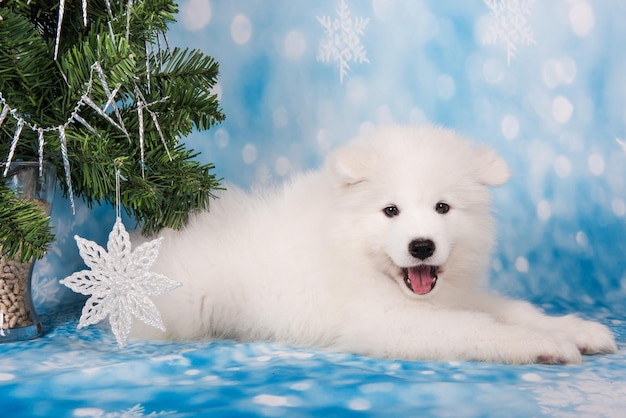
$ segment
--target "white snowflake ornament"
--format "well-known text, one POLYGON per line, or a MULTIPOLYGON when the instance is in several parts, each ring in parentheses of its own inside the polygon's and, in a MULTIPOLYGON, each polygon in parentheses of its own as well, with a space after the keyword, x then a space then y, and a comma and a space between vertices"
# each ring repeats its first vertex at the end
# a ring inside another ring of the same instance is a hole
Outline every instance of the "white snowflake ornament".
POLYGON ((100 322, 108 316, 112 331, 120 347, 124 346, 131 328, 133 317, 161 330, 165 330, 160 314, 150 297, 167 293, 180 286, 179 283, 163 275, 150 272, 149 269, 157 257, 162 237, 142 244, 132 251, 130 237, 119 216, 109 236, 106 250, 94 242, 75 236, 81 257, 90 269, 77 272, 59 281, 75 292, 91 296, 86 302, 78 325, 78 329, 100 322))

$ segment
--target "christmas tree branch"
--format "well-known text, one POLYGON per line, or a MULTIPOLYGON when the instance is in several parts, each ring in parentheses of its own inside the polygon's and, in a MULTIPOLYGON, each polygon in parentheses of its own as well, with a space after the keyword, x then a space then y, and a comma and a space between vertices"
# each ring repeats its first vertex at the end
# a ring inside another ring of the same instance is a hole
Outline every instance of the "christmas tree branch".
POLYGON ((22 262, 42 257, 48 245, 54 238, 50 224, 50 220, 41 208, 31 200, 23 200, 16 196, 14 191, 0 183, 0 250, 1 256, 11 259, 17 258, 22 262))
MULTIPOLYGON (((45 134, 44 158, 56 166, 59 183, 66 196, 71 192, 89 204, 115 203, 115 169, 119 168, 124 179, 121 194, 123 207, 141 224, 143 233, 153 233, 165 227, 181 228, 194 211, 205 209, 220 181, 212 174, 213 165, 196 162, 197 154, 178 141, 194 129, 205 130, 225 119, 214 91, 219 69, 216 61, 197 50, 160 48, 160 41, 177 13, 177 4, 168 0, 147 0, 133 3, 127 15, 128 3, 91 0, 88 4, 88 23, 84 26, 80 2, 66 2, 57 60, 53 60, 59 7, 55 2, 31 1, 5 1, 0 3, 0 91, 13 110, 0 126, 0 162, 6 162, 11 148, 15 143, 14 160, 37 160, 39 156, 39 136, 45 134), (107 10, 107 3, 111 5, 112 19, 107 10)), ((12 197, 0 203, 1 220, 0 239, 4 250, 15 254, 38 230, 42 239, 30 240, 37 251, 22 250, 22 254, 40 257, 43 249, 52 241, 48 219, 40 214, 36 217, 12 197)), ((7 188, 3 186, 3 196, 8 196, 7 188)))

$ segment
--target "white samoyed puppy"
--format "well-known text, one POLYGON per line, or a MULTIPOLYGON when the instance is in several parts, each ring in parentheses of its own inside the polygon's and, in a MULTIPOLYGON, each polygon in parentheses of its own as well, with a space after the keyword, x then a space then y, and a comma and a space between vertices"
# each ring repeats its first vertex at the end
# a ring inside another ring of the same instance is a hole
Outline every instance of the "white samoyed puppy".
POLYGON ((183 231, 164 230, 163 243, 153 270, 180 282, 182 287, 154 299, 167 329, 165 333, 143 325, 134 325, 134 336, 180 340, 203 339, 232 339, 242 341, 273 341, 303 347, 318 347, 384 358, 426 360, 471 360, 513 363, 580 363, 582 354, 616 352, 616 342, 607 327, 572 316, 548 317, 526 302, 506 299, 483 290, 495 236, 488 186, 500 186, 509 179, 509 169, 504 160, 488 147, 477 146, 449 130, 435 127, 391 127, 382 128, 332 152, 320 170, 297 175, 280 187, 267 191, 246 192, 232 187, 210 203, 210 211, 195 216, 183 231))

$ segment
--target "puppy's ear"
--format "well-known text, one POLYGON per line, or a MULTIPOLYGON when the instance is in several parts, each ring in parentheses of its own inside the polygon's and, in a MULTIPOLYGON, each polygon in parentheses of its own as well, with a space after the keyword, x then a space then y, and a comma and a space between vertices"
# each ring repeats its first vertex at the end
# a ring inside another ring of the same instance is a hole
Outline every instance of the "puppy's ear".
POLYGON ((475 149, 476 154, 474 170, 474 174, 475 178, 479 183, 490 186, 499 186, 505 184, 508 180, 510 176, 510 170, 508 165, 504 159, 496 153, 496 151, 488 147, 480 146, 475 149))
POLYGON ((336 150, 328 156, 326 163, 327 167, 340 185, 351 185, 359 183, 365 180, 368 172, 371 168, 373 162, 371 158, 367 158, 367 154, 359 147, 354 146, 354 143, 336 150))

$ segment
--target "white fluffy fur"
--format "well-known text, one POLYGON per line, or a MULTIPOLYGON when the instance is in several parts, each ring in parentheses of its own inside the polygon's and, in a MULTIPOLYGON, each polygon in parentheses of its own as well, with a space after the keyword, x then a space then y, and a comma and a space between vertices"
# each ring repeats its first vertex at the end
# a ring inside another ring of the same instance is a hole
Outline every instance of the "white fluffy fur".
POLYGON ((163 231, 165 239, 153 270, 181 282, 183 286, 169 294, 155 298, 168 332, 135 325, 135 336, 183 340, 217 338, 245 341, 268 340, 306 347, 320 347, 385 358, 435 360, 475 360, 514 363, 580 363, 582 353, 611 353, 617 349, 611 332, 605 326, 570 316, 549 318, 526 302, 508 300, 482 290, 494 238, 488 187, 502 185, 508 180, 509 171, 505 161, 489 148, 476 146, 448 130, 432 127, 386 127, 334 151, 320 170, 296 176, 276 190, 248 193, 232 187, 211 203, 210 211, 194 217, 184 231, 163 231), (408 252, 408 243, 417 238, 431 239, 436 245, 436 252, 424 262, 442 266, 433 292, 419 297, 405 285, 400 268, 422 263, 408 252), (391 204, 398 206, 400 214, 389 219, 382 209, 391 204), (435 211, 435 205, 444 200, 452 209, 443 215, 435 211))

